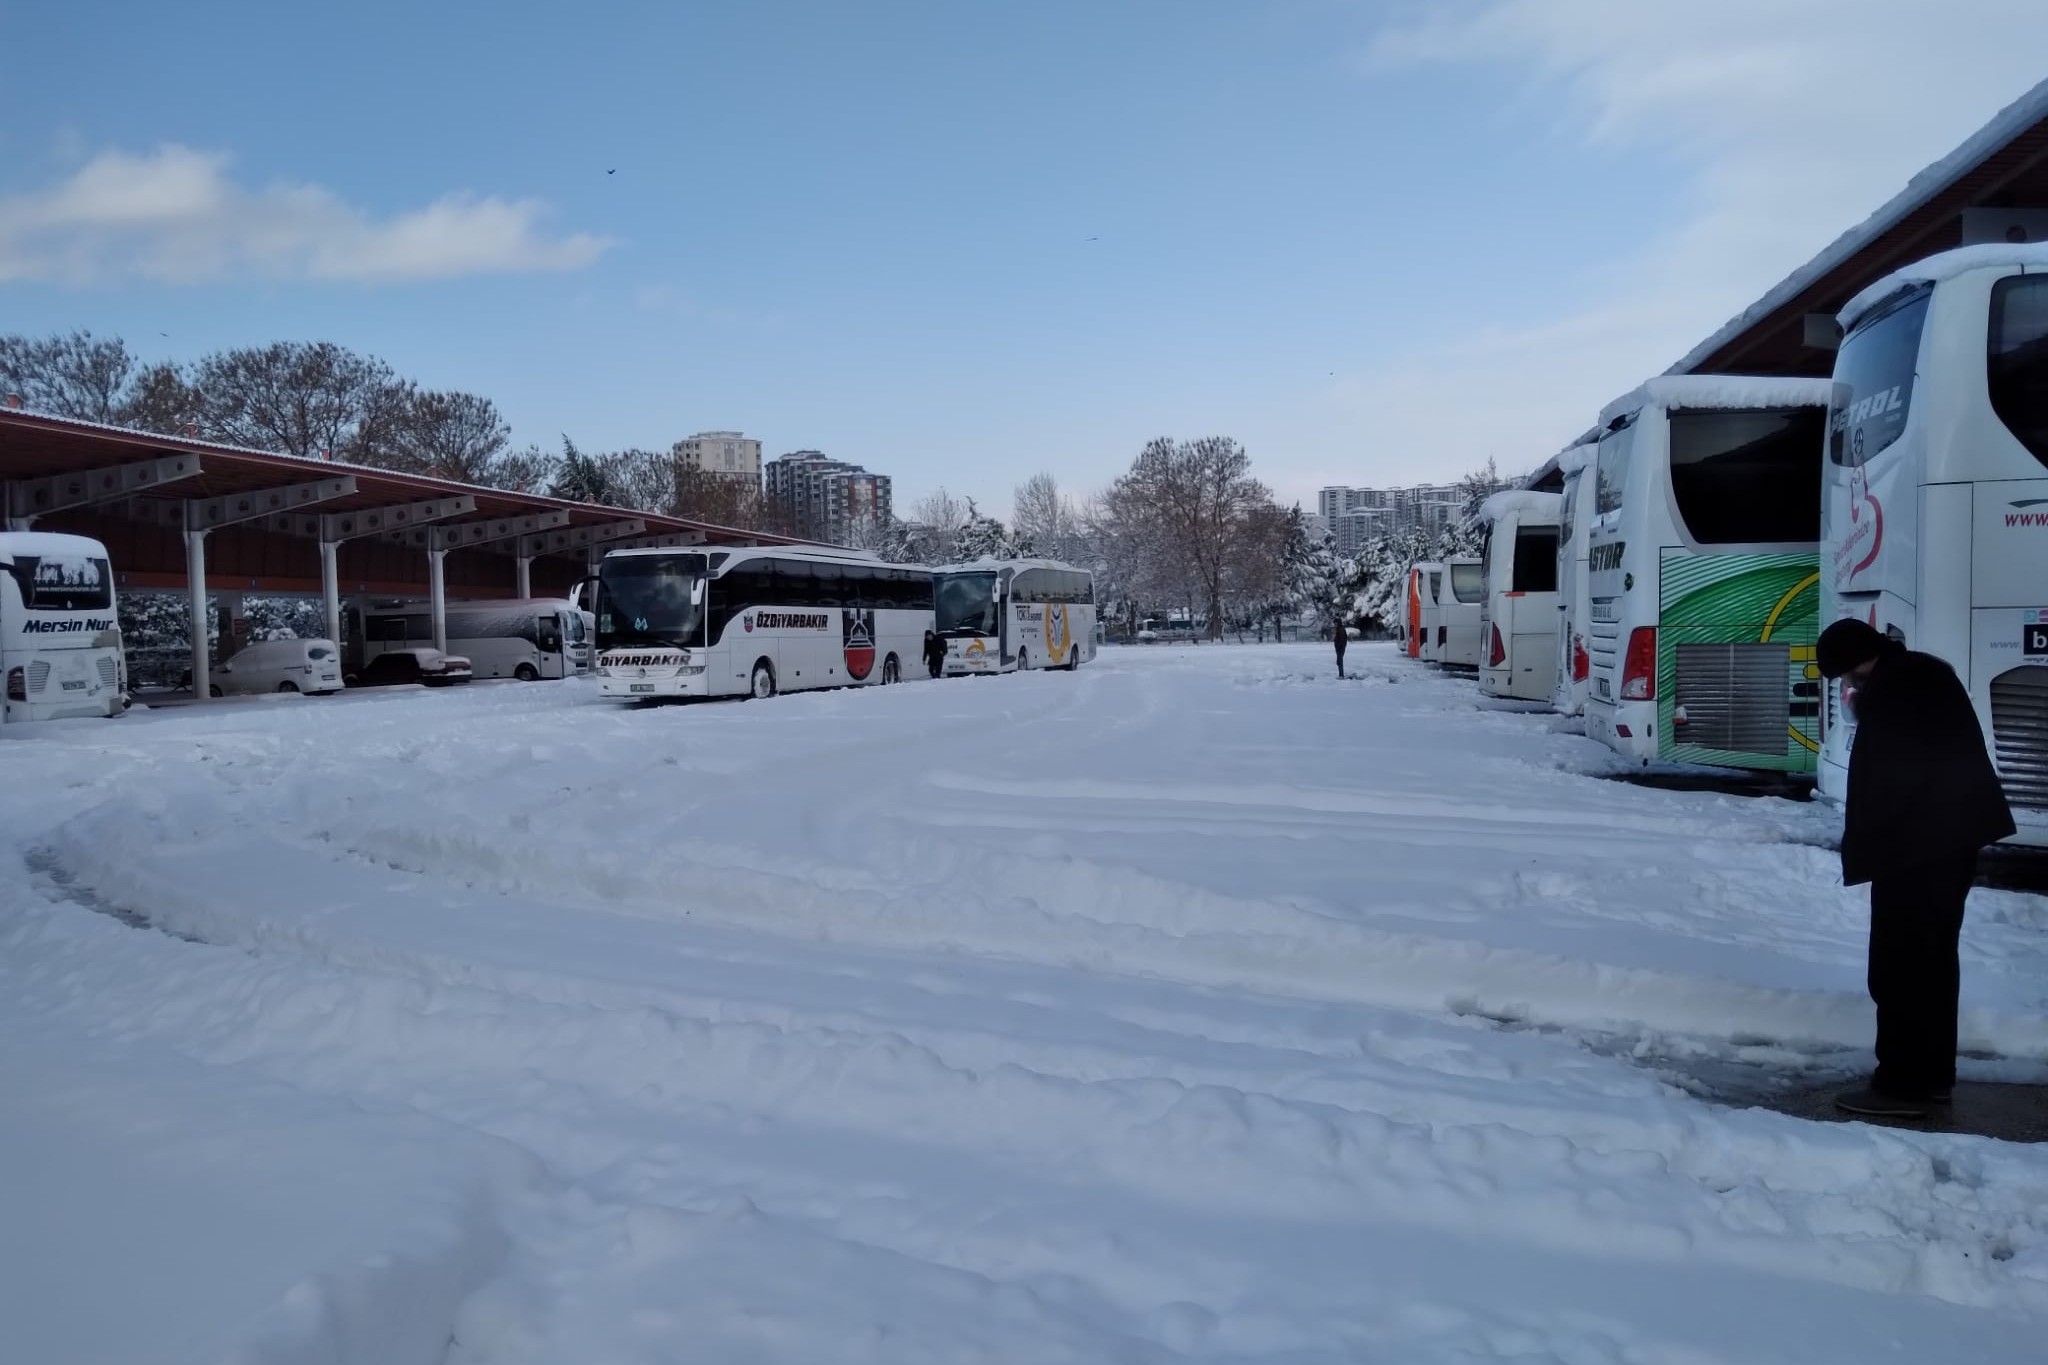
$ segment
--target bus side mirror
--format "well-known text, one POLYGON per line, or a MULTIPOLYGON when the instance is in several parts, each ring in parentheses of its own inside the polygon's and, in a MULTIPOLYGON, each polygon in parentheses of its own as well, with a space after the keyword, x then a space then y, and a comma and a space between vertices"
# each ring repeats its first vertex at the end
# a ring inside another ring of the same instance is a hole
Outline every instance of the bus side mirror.
POLYGON ((692 581, 690 596, 690 601, 693 606, 702 606, 706 596, 706 581, 702 578, 697 578, 692 581))

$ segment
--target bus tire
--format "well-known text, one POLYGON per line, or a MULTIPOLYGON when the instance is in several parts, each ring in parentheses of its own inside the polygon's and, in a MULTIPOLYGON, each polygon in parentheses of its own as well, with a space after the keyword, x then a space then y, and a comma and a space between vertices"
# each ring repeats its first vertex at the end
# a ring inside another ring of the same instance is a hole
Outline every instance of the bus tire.
POLYGON ((290 680, 280 682, 275 690, 279 693, 289 693, 294 694, 299 692, 299 688, 290 680))
POLYGON ((209 683, 209 696, 216 699, 224 697, 224 692, 220 685, 209 683))
POLYGON ((897 657, 891 653, 884 661, 881 679, 882 685, 892 685, 900 681, 900 666, 897 657))
POLYGON ((1030 667, 1028 651, 1020 649, 1016 657, 1015 669, 1019 672, 1027 671, 1030 667))
POLYGON ((1070 653, 1067 665, 1067 671, 1071 672, 1078 671, 1082 661, 1082 653, 1080 644, 1076 643, 1070 646, 1070 653))
POLYGON ((514 676, 516 680, 523 682, 534 682, 539 680, 539 672, 529 663, 521 663, 515 670, 514 676))
POLYGON ((777 690, 774 669, 766 659, 760 659, 754 666, 751 677, 750 696, 755 699, 768 699, 775 696, 777 690))

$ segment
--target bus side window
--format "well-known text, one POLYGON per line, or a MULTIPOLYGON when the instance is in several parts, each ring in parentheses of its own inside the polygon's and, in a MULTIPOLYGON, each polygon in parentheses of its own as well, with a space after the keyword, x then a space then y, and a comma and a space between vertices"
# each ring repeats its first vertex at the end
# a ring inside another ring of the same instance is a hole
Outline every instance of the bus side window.
POLYGON ((2048 286, 2048 276, 2030 274, 1999 280, 1993 288, 1989 329, 1987 377, 1991 407, 2005 426, 2039 460, 2048 465, 2048 286))
POLYGON ((547 653, 559 653, 563 647, 563 640, 558 621, 552 616, 543 616, 536 619, 536 644, 541 651, 547 653))
POLYGON ((1519 527, 1517 531, 1513 572, 1513 588, 1525 593, 1545 593, 1558 591, 1557 555, 1559 539, 1556 527, 1519 527))

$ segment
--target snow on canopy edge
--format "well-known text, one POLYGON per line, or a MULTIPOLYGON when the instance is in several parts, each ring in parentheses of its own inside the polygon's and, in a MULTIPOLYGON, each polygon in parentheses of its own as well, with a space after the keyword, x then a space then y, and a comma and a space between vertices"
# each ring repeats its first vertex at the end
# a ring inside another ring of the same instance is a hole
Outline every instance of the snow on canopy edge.
POLYGON ((1573 445, 1555 457, 1557 470, 1562 475, 1568 477, 1573 474, 1581 472, 1590 466, 1597 456, 1597 443, 1588 442, 1573 445))
POLYGON ((1902 288, 1918 284, 1936 284, 1976 269, 2019 267, 2023 269, 2048 270, 2048 241, 2022 244, 1992 243, 1956 248, 1930 256, 1882 277, 1850 299, 1837 314, 1837 323, 1846 332, 1874 307, 1902 288))
POLYGON ((1901 191, 1762 296, 1665 371, 1672 375, 1687 374, 1747 328, 1790 300, 1842 263, 2012 139, 2019 130, 2048 116, 2048 80, 2043 80, 2002 110, 1955 149, 1915 174, 1901 191))
POLYGON ((1523 489, 1508 489, 1492 494, 1481 504, 1478 514, 1479 520, 1491 522, 1511 513, 1531 513, 1557 515, 1562 501, 1561 494, 1523 489))
POLYGON ((1833 385, 1828 379, 1727 375, 1666 375, 1654 377, 1602 408, 1599 423, 1603 429, 1616 418, 1653 403, 1680 408, 1740 409, 1798 406, 1827 406, 1833 385))

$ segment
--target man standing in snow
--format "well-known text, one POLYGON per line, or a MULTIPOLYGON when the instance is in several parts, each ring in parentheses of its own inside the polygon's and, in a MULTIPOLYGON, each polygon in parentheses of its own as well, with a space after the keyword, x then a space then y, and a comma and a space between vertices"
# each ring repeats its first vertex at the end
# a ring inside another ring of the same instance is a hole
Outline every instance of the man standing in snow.
POLYGON ((1339 618, 1332 623, 1332 634, 1336 656, 1337 670, 1340 679, 1344 677, 1344 659, 1348 641, 1345 623, 1339 618))
POLYGON ((924 649, 924 659, 931 677, 935 679, 940 677, 947 652, 945 642, 933 632, 926 632, 924 649))
POLYGON ((1836 1106, 1850 1113, 1914 1119, 1949 1101, 1954 1082, 1959 984, 1958 938, 1980 848, 2012 834, 2015 827, 1968 693, 1945 661, 1912 651, 1861 621, 1841 619, 1820 635, 1816 654, 1822 675, 1842 682, 1843 703, 1857 723, 1850 756, 1841 858, 1845 885, 1870 884, 1871 923, 1867 983, 1877 1011, 1876 1070, 1868 1086, 1839 1095, 1836 1106))

